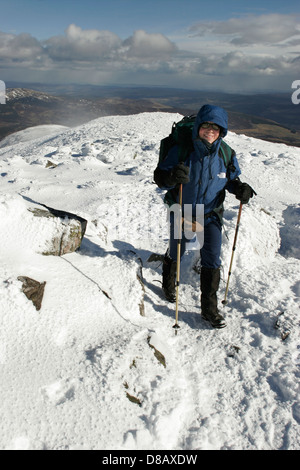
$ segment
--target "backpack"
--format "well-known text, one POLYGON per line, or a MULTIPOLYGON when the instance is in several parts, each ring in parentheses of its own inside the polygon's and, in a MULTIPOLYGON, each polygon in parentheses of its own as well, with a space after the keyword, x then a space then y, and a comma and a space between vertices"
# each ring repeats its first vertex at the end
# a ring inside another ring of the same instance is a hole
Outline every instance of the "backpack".
MULTIPOLYGON (((158 164, 161 162, 167 157, 168 153, 173 146, 178 145, 179 147, 179 162, 184 162, 188 156, 194 149, 192 137, 192 131, 195 123, 196 115, 189 115, 191 116, 186 116, 180 121, 176 123, 174 121, 171 132, 168 136, 161 140, 160 145, 159 156, 159 160, 158 164)), ((219 156, 223 158, 226 169, 228 167, 231 161, 232 153, 232 149, 227 143, 222 140, 219 151, 219 156)))

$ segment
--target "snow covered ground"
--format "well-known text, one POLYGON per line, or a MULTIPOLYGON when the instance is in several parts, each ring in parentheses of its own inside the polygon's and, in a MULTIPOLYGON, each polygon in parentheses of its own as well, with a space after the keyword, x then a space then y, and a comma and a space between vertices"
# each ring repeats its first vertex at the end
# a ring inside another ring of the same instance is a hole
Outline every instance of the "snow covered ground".
MULTIPOLYGON (((258 194, 243 210, 227 305, 223 310, 227 323, 223 330, 214 330, 200 317, 199 298, 199 274, 192 268, 200 256, 197 250, 188 251, 182 261, 178 335, 174 334, 174 305, 166 303, 161 294, 161 263, 147 261, 151 253, 163 254, 167 246, 166 214, 162 201, 163 193, 152 182, 153 171, 156 165, 160 139, 168 134, 172 124, 181 116, 161 113, 101 118, 74 129, 43 129, 42 138, 38 129, 14 136, 0 149, 0 307, 0 372, 0 449, 199 450, 220 449, 243 450, 294 450, 300 447, 300 410, 299 379, 300 375, 299 306, 300 289, 299 202, 299 169, 300 149, 229 133, 226 140, 237 152, 243 179, 253 186, 258 194), (29 200, 77 214, 89 220, 81 251, 60 257, 40 255, 38 248, 44 242, 45 230, 33 231, 27 209, 29 200), (42 307, 38 312, 22 292, 18 276, 28 276, 46 284, 42 307), (46 168, 48 159, 58 166, 46 168)), ((224 227, 222 284, 219 295, 220 305, 224 294, 239 203, 233 195, 227 195, 224 227)))

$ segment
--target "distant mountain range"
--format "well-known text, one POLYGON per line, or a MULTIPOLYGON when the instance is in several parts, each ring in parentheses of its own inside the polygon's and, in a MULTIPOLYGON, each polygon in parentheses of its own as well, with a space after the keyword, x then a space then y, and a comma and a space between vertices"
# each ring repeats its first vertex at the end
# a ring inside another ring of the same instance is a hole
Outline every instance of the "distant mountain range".
POLYGON ((12 133, 30 127, 43 124, 57 124, 71 127, 82 124, 98 117, 112 115, 127 115, 145 112, 154 112, 158 111, 185 114, 194 114, 205 103, 220 105, 228 111, 231 131, 269 141, 300 147, 300 121, 299 117, 300 105, 293 105, 290 94, 268 94, 242 95, 167 88, 145 87, 106 87, 83 85, 53 85, 33 84, 29 86, 15 83, 12 87, 7 89, 5 105, 0 105, 0 140, 12 133))

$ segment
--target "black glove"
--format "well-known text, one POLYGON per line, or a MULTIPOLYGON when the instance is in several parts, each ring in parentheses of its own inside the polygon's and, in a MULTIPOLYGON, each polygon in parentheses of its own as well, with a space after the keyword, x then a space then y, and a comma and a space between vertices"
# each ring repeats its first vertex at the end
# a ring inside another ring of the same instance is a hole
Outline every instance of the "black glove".
POLYGON ((190 181, 189 176, 189 167, 188 167, 182 162, 181 162, 172 169, 166 179, 167 185, 171 187, 171 186, 175 186, 178 184, 185 184, 189 182, 190 181))
POLYGON ((256 193, 251 186, 246 183, 242 183, 241 181, 236 181, 236 185, 235 192, 236 198, 241 201, 242 204, 246 204, 250 201, 248 200, 254 196, 252 195, 256 195, 256 193))

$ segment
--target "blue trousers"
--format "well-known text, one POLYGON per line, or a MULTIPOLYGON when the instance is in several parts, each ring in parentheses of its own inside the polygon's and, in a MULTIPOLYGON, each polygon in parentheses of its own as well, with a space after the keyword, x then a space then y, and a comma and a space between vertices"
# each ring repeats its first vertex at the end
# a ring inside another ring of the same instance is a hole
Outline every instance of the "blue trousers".
MULTIPOLYGON (((211 217, 205 221, 204 230, 204 241, 203 245, 200 250, 201 258, 201 266, 209 268, 219 268, 221 264, 220 253, 221 255, 222 231, 222 227, 220 221, 216 217, 211 217)), ((170 257, 175 261, 177 257, 177 248, 178 240, 174 236, 174 214, 170 214, 170 230, 169 253, 170 257)), ((186 250, 186 245, 188 241, 185 237, 183 232, 181 242, 181 258, 186 250)))

